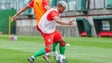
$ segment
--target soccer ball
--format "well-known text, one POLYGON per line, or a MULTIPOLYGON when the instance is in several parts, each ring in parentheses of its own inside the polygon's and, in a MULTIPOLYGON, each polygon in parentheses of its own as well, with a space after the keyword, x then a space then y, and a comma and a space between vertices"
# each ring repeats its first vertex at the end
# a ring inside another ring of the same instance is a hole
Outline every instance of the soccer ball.
POLYGON ((65 63, 65 61, 66 57, 63 55, 59 54, 56 58, 57 63, 65 63))
POLYGON ((18 37, 15 35, 10 35, 10 40, 17 40, 18 37))

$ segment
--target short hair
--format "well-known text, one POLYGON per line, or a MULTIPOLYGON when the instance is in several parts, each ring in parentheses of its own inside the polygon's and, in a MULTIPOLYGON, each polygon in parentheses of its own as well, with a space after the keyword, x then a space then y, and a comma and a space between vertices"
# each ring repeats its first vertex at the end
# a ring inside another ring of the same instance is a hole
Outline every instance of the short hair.
POLYGON ((58 5, 62 5, 60 6, 67 8, 67 3, 64 1, 60 1, 59 0, 58 5))

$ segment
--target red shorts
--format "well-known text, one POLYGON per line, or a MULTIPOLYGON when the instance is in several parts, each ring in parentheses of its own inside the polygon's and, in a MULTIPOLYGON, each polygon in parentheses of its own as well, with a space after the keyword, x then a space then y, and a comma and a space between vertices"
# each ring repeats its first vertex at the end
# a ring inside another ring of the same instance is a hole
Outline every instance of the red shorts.
POLYGON ((61 33, 56 30, 52 33, 48 34, 43 33, 39 28, 40 27, 36 26, 37 30, 41 33, 43 37, 45 42, 45 46, 47 46, 53 44, 53 42, 56 42, 60 40, 61 38, 62 40, 62 35, 60 34, 61 33))

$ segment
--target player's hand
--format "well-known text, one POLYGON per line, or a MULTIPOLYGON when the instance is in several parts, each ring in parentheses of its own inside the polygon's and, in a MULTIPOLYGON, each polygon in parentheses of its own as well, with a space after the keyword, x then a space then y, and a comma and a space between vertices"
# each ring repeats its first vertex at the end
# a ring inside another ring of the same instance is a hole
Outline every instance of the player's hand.
POLYGON ((68 24, 70 25, 74 25, 74 21, 76 20, 72 20, 71 22, 70 20, 68 24))
POLYGON ((12 22, 16 20, 17 18, 17 16, 12 16, 11 20, 12 22))

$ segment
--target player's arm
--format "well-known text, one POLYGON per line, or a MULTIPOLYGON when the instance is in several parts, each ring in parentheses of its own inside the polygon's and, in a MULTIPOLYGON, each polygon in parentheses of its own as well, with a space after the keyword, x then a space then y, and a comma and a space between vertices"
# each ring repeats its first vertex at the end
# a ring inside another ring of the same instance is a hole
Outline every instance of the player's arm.
POLYGON ((27 5, 24 7, 13 16, 12 19, 14 22, 17 18, 17 16, 18 16, 25 11, 30 8, 33 7, 34 0, 31 0, 28 5, 27 5))
POLYGON ((27 5, 18 12, 13 16, 18 16, 23 12, 30 8, 30 7, 31 6, 27 5))
POLYGON ((17 18, 17 16, 18 16, 25 11, 30 8, 32 8, 28 5, 27 5, 24 7, 13 16, 12 19, 14 22, 17 18))
POLYGON ((54 19, 58 24, 65 25, 73 25, 74 24, 74 20, 68 22, 64 22, 59 18, 61 17, 56 17, 55 15, 54 19))

